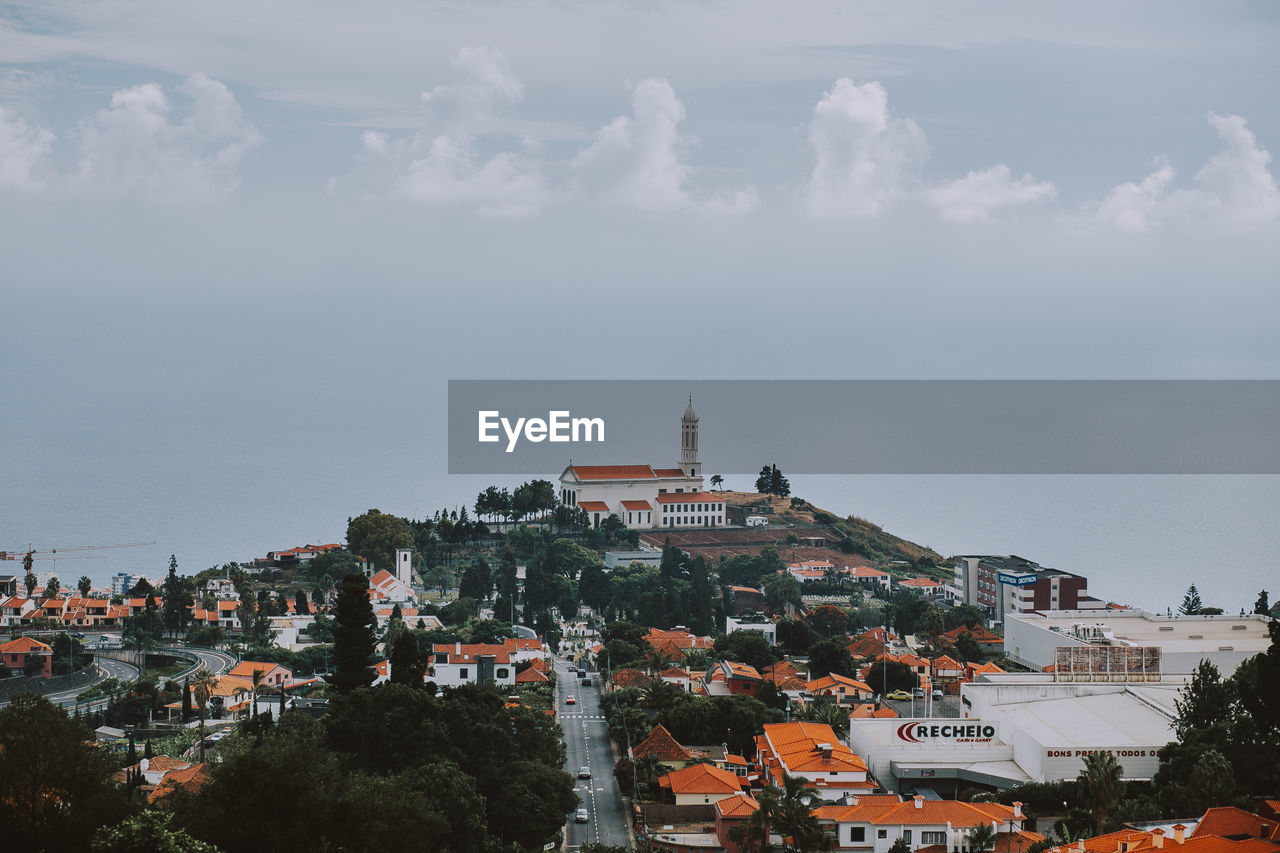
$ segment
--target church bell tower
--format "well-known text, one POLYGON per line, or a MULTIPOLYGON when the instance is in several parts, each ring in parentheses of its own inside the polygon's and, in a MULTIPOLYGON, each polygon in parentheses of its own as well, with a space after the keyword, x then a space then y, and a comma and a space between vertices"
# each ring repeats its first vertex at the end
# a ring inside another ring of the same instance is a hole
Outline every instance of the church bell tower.
POLYGON ((690 394, 688 405, 681 419, 681 442, 680 467, 689 477, 701 477, 701 464, 698 460, 698 418, 692 406, 692 398, 690 394))

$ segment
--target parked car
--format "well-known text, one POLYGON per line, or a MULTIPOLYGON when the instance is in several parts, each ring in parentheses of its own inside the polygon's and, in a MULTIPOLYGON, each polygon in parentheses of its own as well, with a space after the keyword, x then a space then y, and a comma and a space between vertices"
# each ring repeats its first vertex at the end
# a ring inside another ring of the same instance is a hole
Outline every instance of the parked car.
POLYGON ((572 695, 566 696, 565 703, 567 705, 572 705, 576 704, 576 697, 572 695))
POLYGON ((944 693, 942 689, 936 688, 932 692, 932 698, 935 700, 942 700, 944 697, 944 693))
POLYGON ((583 677, 580 682, 581 686, 591 686, 591 678, 583 677))
POLYGON ((580 808, 576 810, 575 821, 578 823, 589 823, 589 816, 586 808, 580 808))
POLYGON ((578 768, 577 775, 579 779, 591 779, 591 772, 589 766, 584 765, 578 768))
POLYGON ((896 690, 887 694, 885 698, 900 701, 909 701, 913 698, 911 694, 904 690, 896 690))

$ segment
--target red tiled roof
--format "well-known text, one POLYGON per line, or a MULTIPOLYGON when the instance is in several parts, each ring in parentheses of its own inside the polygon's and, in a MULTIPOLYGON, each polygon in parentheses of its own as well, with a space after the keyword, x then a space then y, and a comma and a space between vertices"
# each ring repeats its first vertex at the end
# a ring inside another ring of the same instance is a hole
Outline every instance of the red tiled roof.
POLYGON ((1271 838, 1277 829, 1277 821, 1264 819, 1257 815, 1235 807, 1214 807, 1208 809, 1198 823, 1191 837, 1196 838, 1206 836, 1271 838))
POLYGON ((587 512, 608 512, 609 510, 607 503, 600 501, 580 501, 578 507, 587 512))
POLYGON ((722 818, 747 818, 759 809, 759 802, 749 795, 744 793, 740 793, 718 800, 714 807, 722 818))
POLYGON ((730 772, 707 764, 697 764, 659 777, 659 787, 670 789, 675 794, 715 794, 730 795, 741 792, 744 780, 730 772))
POLYGON ((663 478, 688 478, 688 476, 681 468, 656 468, 652 470, 656 477, 663 478))
POLYGON ((647 500, 623 500, 622 503, 623 507, 628 510, 638 510, 642 511, 647 510, 652 510, 652 507, 647 500))
POLYGON ((185 769, 175 770, 168 773, 161 782, 151 793, 147 801, 153 803, 167 795, 177 788, 181 788, 191 792, 196 792, 212 778, 207 764, 199 763, 185 769))
POLYGON ((51 646, 29 637, 23 636, 0 645, 0 653, 17 654, 39 653, 52 652, 51 646))
POLYGON ((898 585, 903 586, 923 588, 937 587, 943 585, 935 579, 924 577, 913 577, 900 580, 898 585))
POLYGON ((589 465, 576 465, 570 467, 579 480, 649 479, 654 479, 655 471, 648 465, 615 465, 611 466, 589 465))
POLYGON ((661 760, 676 761, 689 761, 693 759, 691 753, 676 741, 666 728, 659 723, 643 741, 633 748, 633 755, 637 758, 642 758, 650 756, 661 760))
POLYGON ((519 684, 530 683, 544 683, 549 681, 548 676, 537 667, 531 666, 516 675, 515 682, 519 684))

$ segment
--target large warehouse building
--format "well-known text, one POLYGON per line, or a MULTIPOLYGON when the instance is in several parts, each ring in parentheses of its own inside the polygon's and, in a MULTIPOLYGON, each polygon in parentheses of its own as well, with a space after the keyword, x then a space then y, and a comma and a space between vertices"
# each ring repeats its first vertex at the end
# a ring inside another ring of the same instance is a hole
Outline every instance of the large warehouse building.
POLYGON ((1042 782, 1077 778, 1087 753, 1104 750, 1115 754, 1127 779, 1150 780, 1158 767, 1157 751, 1173 739, 1174 703, 1185 683, 1181 678, 1139 683, 1058 683, 1043 675, 992 675, 986 681, 963 685, 961 697, 965 718, 893 719, 851 719, 849 744, 865 759, 872 774, 887 790, 908 792, 922 786, 948 795, 964 782, 1003 788, 1030 781, 1042 782))
POLYGON ((1155 647, 1161 650, 1161 668, 1164 673, 1185 674, 1193 672, 1202 659, 1211 660, 1225 676, 1231 674, 1240 663, 1269 648, 1268 617, 1256 615, 1218 615, 1206 616, 1160 615, 1137 609, 1019 614, 1008 614, 1005 623, 1005 654, 1017 663, 1042 671, 1055 663, 1058 647, 1155 647))

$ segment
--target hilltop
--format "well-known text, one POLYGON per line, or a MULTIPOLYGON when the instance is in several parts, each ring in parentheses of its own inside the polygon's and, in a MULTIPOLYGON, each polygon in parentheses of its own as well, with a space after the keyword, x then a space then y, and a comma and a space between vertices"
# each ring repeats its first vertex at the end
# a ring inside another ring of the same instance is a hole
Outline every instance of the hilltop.
POLYGON ((697 553, 715 564, 723 556, 758 552, 764 545, 776 545, 789 561, 828 560, 845 565, 863 565, 887 567, 908 562, 915 570, 940 578, 949 576, 948 570, 936 568, 945 561, 943 556, 929 548, 886 532, 878 525, 854 515, 843 517, 803 500, 748 492, 716 491, 715 495, 725 500, 728 518, 740 525, 748 515, 762 515, 768 519, 768 526, 747 528, 663 530, 642 534, 642 539, 658 547, 666 540, 691 553, 697 553), (790 533, 802 540, 793 547, 785 543, 790 533))

